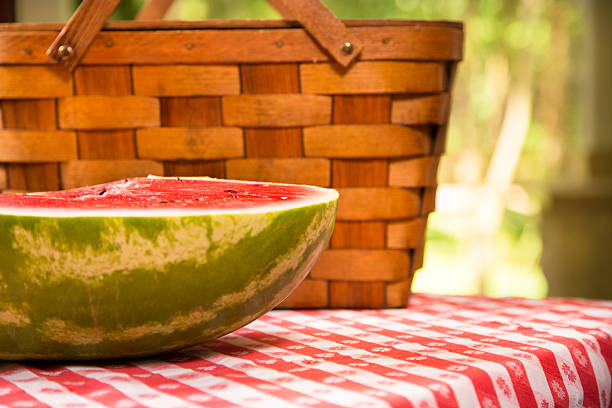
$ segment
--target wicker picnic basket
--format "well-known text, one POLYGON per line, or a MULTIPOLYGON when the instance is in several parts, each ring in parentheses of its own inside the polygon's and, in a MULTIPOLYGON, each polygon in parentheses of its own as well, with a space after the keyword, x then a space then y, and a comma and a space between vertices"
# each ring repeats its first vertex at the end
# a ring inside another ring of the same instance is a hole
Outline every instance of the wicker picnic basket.
POLYGON ((118 22, 102 24, 118 0, 85 0, 68 24, 0 24, 0 190, 17 191, 54 190, 149 174, 172 176, 204 175, 213 177, 308 184, 337 188, 341 195, 335 230, 330 245, 307 279, 280 307, 399 307, 407 305, 413 273, 422 266, 426 219, 434 207, 437 165, 444 148, 451 86, 456 66, 462 55, 463 28, 460 23, 375 20, 340 21, 315 0, 278 0, 270 1, 287 17, 301 21, 118 22))

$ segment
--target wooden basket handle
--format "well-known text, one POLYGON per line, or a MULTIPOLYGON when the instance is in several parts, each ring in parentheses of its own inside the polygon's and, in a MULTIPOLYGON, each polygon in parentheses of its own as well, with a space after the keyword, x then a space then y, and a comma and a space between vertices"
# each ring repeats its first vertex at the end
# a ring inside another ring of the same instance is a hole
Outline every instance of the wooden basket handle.
MULTIPOLYGON (((288 19, 297 20, 322 47, 327 50, 334 60, 343 66, 348 66, 361 51, 363 46, 360 40, 349 33, 345 25, 338 19, 318 0, 267 0, 271 5, 275 7, 284 18, 288 19)), ((71 71, 75 68, 93 40, 121 0, 84 0, 60 32, 46 52, 49 57, 65 66, 71 71)))

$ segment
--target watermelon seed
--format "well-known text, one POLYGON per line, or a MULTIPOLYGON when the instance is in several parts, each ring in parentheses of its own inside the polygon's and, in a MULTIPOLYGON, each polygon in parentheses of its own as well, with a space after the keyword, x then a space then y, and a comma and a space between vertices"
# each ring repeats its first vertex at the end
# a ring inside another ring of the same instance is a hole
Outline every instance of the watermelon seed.
POLYGON ((224 191, 225 192, 232 194, 237 194, 238 192, 234 190, 229 189, 224 191))
POLYGON ((103 196, 107 191, 106 188, 103 188, 98 194, 99 196, 103 196))

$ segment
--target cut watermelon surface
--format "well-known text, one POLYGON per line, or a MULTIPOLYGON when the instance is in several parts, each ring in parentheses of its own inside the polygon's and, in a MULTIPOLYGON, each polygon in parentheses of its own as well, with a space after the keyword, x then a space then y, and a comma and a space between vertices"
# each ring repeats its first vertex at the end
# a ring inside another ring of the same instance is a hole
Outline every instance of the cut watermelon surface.
POLYGON ((89 216, 108 214, 105 210, 110 210, 116 215, 118 211, 126 215, 136 216, 146 211, 147 216, 153 214, 152 210, 160 210, 158 214, 169 215, 168 211, 177 215, 211 213, 254 212, 286 209, 321 201, 322 196, 335 196, 334 190, 302 185, 291 185, 272 183, 262 183, 191 177, 179 178, 150 177, 127 179, 105 184, 52 192, 20 194, 9 194, 0 196, 0 212, 5 213, 40 215, 42 210, 58 210, 52 214, 70 216, 85 214, 89 216))
POLYGON ((0 195, 0 358, 11 360, 34 359, 68 359, 81 360, 145 356, 190 346, 228 333, 252 321, 281 302, 306 276, 326 246, 333 230, 338 196, 337 191, 317 187, 198 178, 135 178, 94 186, 56 192, 0 195))

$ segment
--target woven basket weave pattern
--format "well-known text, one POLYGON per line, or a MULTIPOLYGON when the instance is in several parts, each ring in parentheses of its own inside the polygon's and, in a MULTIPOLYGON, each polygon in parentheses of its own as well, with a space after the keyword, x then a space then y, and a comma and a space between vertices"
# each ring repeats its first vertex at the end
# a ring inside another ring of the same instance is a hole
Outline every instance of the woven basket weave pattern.
MULTIPOLYGON (((329 247, 302 286, 281 305, 285 307, 398 307, 407 304, 413 272, 422 266, 426 217, 434 208, 437 165, 444 146, 452 73, 458 58, 410 59, 400 56, 395 58, 359 60, 346 70, 332 62, 268 61, 262 55, 256 63, 240 61, 185 64, 170 57, 156 65, 141 62, 104 64, 85 62, 72 73, 58 66, 28 62, 0 65, 0 189, 35 191, 77 187, 126 177, 156 174, 171 176, 204 175, 215 177, 318 185, 338 189, 341 195, 336 228, 329 247)), ((10 58, 0 52, 0 60, 10 58)))

